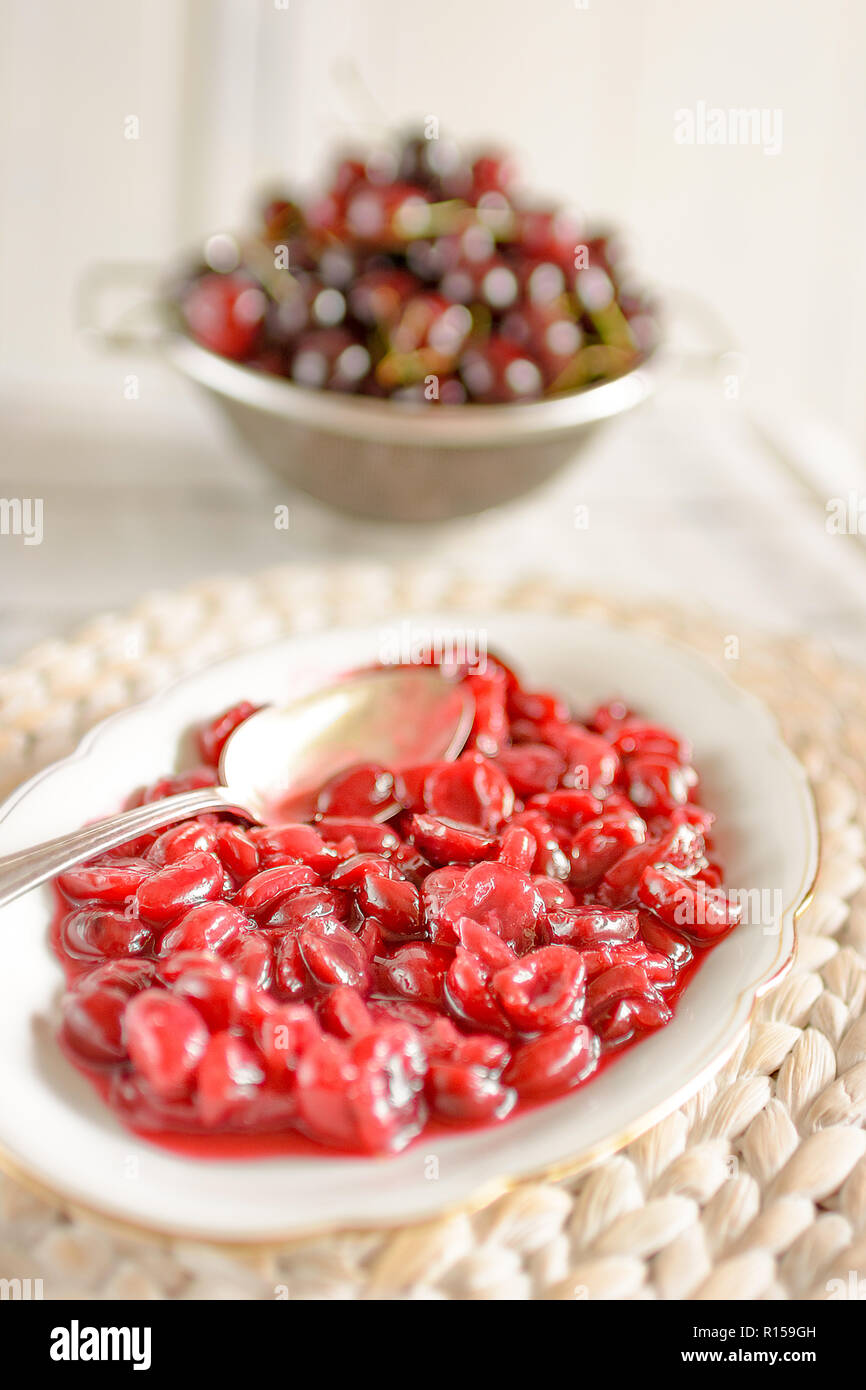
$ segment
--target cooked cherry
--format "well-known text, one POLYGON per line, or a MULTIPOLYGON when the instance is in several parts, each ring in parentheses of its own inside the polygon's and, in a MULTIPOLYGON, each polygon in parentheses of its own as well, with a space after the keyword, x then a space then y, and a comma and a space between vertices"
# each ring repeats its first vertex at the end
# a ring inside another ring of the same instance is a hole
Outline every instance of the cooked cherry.
POLYGON ((368 998, 367 1003, 371 1015, 377 1023, 395 1021, 407 1024, 419 1031, 426 1030, 442 1018, 437 1008, 417 1001, 388 995, 374 994, 368 998))
POLYGON ((638 932, 638 915, 635 911, 588 907, 571 909, 561 908, 547 911, 546 934, 551 943, 558 943, 579 949, 631 940, 638 932))
POLYGON ((58 876, 57 883, 64 895, 72 902, 96 902, 111 907, 124 904, 134 896, 137 890, 153 873, 152 865, 143 860, 122 861, 115 859, 103 865, 85 866, 70 870, 58 876))
POLYGON ((195 852, 156 872, 139 886, 136 896, 140 917, 155 926, 167 925, 189 908, 199 903, 216 899, 223 890, 224 878, 222 863, 213 855, 207 852, 195 852))
POLYGON ((667 815, 675 809, 686 805, 689 795, 697 780, 692 768, 684 766, 671 756, 658 753, 645 753, 628 759, 627 768, 628 793, 632 802, 647 816, 667 815))
POLYGON ((329 887, 358 891, 362 886, 367 875, 372 874, 398 880, 402 878, 401 872, 393 861, 393 857, 368 852, 354 854, 343 860, 330 876, 329 887))
POLYGON ((616 778, 619 768, 619 757, 606 740, 577 725, 547 719, 541 724, 539 731, 543 740, 555 748, 566 761, 567 767, 564 779, 566 785, 596 793, 611 785, 616 778))
POLYGON ((233 1001, 233 1025, 236 1032, 254 1034, 268 1016, 277 1011, 280 1005, 273 991, 269 988, 263 987, 240 971, 235 964, 238 982, 233 1001))
POLYGON ((538 844, 531 832, 524 827, 512 826, 503 832, 497 857, 499 862, 524 873, 529 873, 533 867, 538 854, 538 844))
POLYGON ((230 824, 220 824, 215 830, 215 851, 237 885, 244 883, 258 871, 260 858, 258 848, 246 833, 238 827, 230 824))
POLYGON ((623 727, 623 723, 631 717, 631 712, 625 702, 619 699, 615 699, 605 704, 599 705, 589 716, 586 721, 587 727, 604 734, 613 742, 619 729, 623 727))
POLYGON ((610 742, 623 757, 647 754, 664 756, 678 763, 688 764, 692 755, 689 743, 668 730, 633 716, 627 716, 613 723, 610 729, 610 742))
POLYGON ((338 985, 327 994, 319 1011, 319 1017, 324 1028, 337 1037, 344 1038, 357 1037, 370 1030, 375 1024, 375 1019, 358 989, 348 985, 338 985))
POLYGON ((601 885, 600 895, 607 904, 616 905, 632 900, 637 894, 641 877, 645 869, 655 864, 667 864, 678 870, 693 869, 703 854, 704 845, 703 836, 693 826, 681 824, 644 844, 639 844, 623 853, 605 873, 601 885))
POLYGON ((510 828, 520 827, 527 830, 534 838, 537 848, 536 856, 531 868, 533 874, 555 879, 565 880, 569 874, 569 859, 563 847, 563 840, 566 844, 570 837, 557 830, 546 816, 536 810, 526 810, 511 817, 510 828))
POLYGON ((428 777, 424 785, 424 800, 429 813, 437 818, 477 827, 488 833, 495 832, 511 813, 514 805, 514 793, 505 774, 492 762, 478 752, 465 754, 455 762, 437 767, 428 777))
POLYGON ((460 865, 444 865, 428 874, 423 883, 420 892, 421 920, 425 933, 434 944, 456 947, 458 940, 455 927, 450 921, 446 922, 443 915, 444 906, 456 891, 469 871, 468 867, 460 865))
POLYGON ((446 980, 446 998, 452 1010, 459 1019, 487 1028, 505 1030, 505 1020, 491 992, 491 981, 493 972, 490 966, 468 950, 458 948, 448 969, 446 980))
POLYGON ((235 1023, 249 985, 240 978, 228 962, 201 952, 183 951, 166 961, 162 976, 171 985, 172 993, 193 1004, 212 1032, 228 1028, 235 1023))
POLYGON ((395 776, 394 782, 395 796, 400 805, 405 809, 414 812, 423 812, 427 809, 424 794, 425 785, 428 777, 443 764, 439 763, 430 763, 401 769, 395 776))
POLYGON ((208 1032, 201 1014, 186 1000, 163 990, 147 989, 136 995, 128 1003, 124 1021, 129 1055, 136 1068, 159 1095, 167 1099, 178 1097, 187 1093, 208 1043, 208 1032))
POLYGON ((523 1097, 533 1099, 561 1094, 587 1078, 598 1066, 599 1050, 598 1037, 583 1024, 567 1023, 551 1032, 523 1044, 519 1047, 503 1075, 504 1082, 511 1086, 523 1097))
POLYGON ((89 971, 76 980, 76 988, 81 993, 88 993, 103 986, 115 987, 124 991, 129 997, 154 983, 157 976, 157 965, 152 959, 140 958, 114 959, 104 965, 89 971))
POLYGON ((535 795, 527 802, 527 810, 538 810, 555 825, 575 833, 584 824, 602 815, 605 805, 589 792, 567 788, 535 795))
POLYGON ((676 807, 671 814, 670 819, 673 824, 687 824, 697 829, 706 837, 711 830, 716 818, 714 812, 690 802, 685 805, 676 807))
POLYGON ((479 1067, 498 1076, 511 1059, 511 1049, 505 1039, 491 1034, 479 1033, 462 1034, 449 1019, 440 1017, 425 1031, 424 1044, 428 1057, 432 1061, 451 1062, 479 1067))
POLYGON ((494 931, 477 923, 469 918, 461 918, 457 924, 457 934, 461 946, 471 954, 491 973, 510 965, 518 958, 514 949, 494 931))
POLYGON ((442 908, 443 919, 456 926, 464 916, 494 932, 510 945, 523 950, 534 945, 538 929, 545 914, 544 902, 528 875, 498 863, 482 863, 469 870, 458 890, 442 908))
POLYGON ((367 917, 364 921, 357 933, 358 939, 363 946, 368 960, 372 961, 385 954, 385 933, 380 923, 374 917, 367 917))
POLYGON ((65 918, 61 932, 61 938, 64 949, 72 957, 81 959, 126 957, 151 951, 154 943, 153 933, 149 927, 136 917, 116 912, 93 908, 76 911, 65 918))
POLYGON ((476 704, 473 726, 470 736, 470 745, 486 756, 493 757, 499 753, 508 739, 509 723, 506 707, 508 684, 501 670, 488 664, 486 672, 471 672, 464 678, 476 704))
POLYGON ((301 932, 298 940, 302 959, 313 980, 322 988, 332 988, 339 985, 363 989, 371 981, 366 952, 358 938, 341 925, 330 922, 321 923, 314 921, 301 932))
POLYGON ((65 996, 63 1002, 63 1033, 68 1044, 85 1063, 107 1064, 120 1061, 128 1054, 123 1029, 123 1019, 130 1001, 129 993, 123 988, 106 984, 89 990, 77 990, 65 996))
POLYGON ((336 775, 323 788, 318 796, 317 809, 320 815, 356 817, 371 817, 394 802, 394 778, 391 772, 380 765, 371 763, 358 765, 336 775))
POLYGON ((239 911, 257 919, 264 919, 275 907, 300 890, 318 886, 322 883, 319 875, 305 864, 296 863, 263 870, 248 880, 236 894, 234 902, 239 911))
POLYGON ((365 852, 385 852, 397 848, 400 839, 393 830, 386 826, 361 817, 335 816, 328 815, 323 817, 316 822, 315 828, 321 837, 330 844, 346 840, 354 841, 352 853, 365 852))
POLYGON ((303 863, 321 877, 327 877, 340 862, 338 854, 323 838, 315 827, 301 823, 290 823, 282 825, 253 829, 248 836, 258 851, 264 868, 282 866, 295 861, 303 863))
POLYGON ((555 750, 543 744, 526 743, 502 750, 497 757, 496 762, 518 795, 527 798, 542 792, 552 791, 559 783, 566 766, 564 758, 555 750))
POLYGON ((203 1123, 210 1128, 216 1128, 250 1110, 265 1079, 261 1058, 248 1043, 227 1031, 216 1033, 210 1040, 198 1069, 197 1080, 197 1099, 203 1123))
POLYGON ((476 827, 427 815, 411 815, 408 833, 413 844, 434 864, 443 865, 455 863, 470 864, 494 854, 497 848, 497 840, 492 836, 484 833, 476 827))
POLYGON ((684 931, 700 940, 711 940, 727 932, 740 918, 741 909, 720 890, 708 888, 702 884, 691 884, 674 870, 657 866, 650 866, 643 870, 638 886, 638 894, 642 903, 656 913, 667 926, 684 931))
POLYGON ((178 951, 200 950, 220 951, 230 946, 237 938, 252 928, 251 920, 235 907, 224 902, 207 902, 192 908, 182 916, 178 922, 163 935, 158 954, 165 956, 178 951))
MULTIPOLYGON (((627 822, 610 822, 600 818, 588 822, 577 832, 572 841, 570 852, 569 882, 575 890, 586 892, 592 888, 637 845, 642 845, 645 838, 645 830, 638 831, 627 822)), ((612 900, 626 901, 630 894, 626 891, 619 894, 612 894, 612 900)))
POLYGON ((276 954, 274 974, 275 989, 279 997, 295 1002, 299 1002, 311 996, 316 990, 305 963, 298 936, 287 932, 280 939, 276 954))
POLYGON ((640 934, 652 952, 668 956, 677 971, 689 963, 693 957, 692 949, 687 940, 677 932, 664 925, 653 911, 642 910, 638 912, 640 934))
POLYGON ((210 818, 202 818, 175 825, 166 830, 154 840, 147 852, 147 858, 153 865, 162 868, 181 859, 194 852, 205 851, 215 852, 217 841, 217 822, 210 818))
POLYGON ((200 728, 197 734, 200 754, 203 762, 214 767, 218 766, 223 748, 229 737, 240 725, 260 708, 246 700, 231 707, 215 719, 200 728))
POLYGON ((322 1036, 322 1031, 316 1016, 308 1006, 303 1004, 281 1004, 265 1015, 256 1029, 256 1038, 270 1076, 288 1086, 293 1079, 298 1063, 308 1048, 322 1036))
POLYGON ((651 951, 643 940, 637 938, 627 941, 606 943, 580 949, 588 980, 593 980, 614 966, 636 966, 655 987, 666 988, 675 980, 675 970, 671 958, 660 952, 651 951))
POLYGON ((417 1094, 421 1087, 426 1069, 426 1060, 421 1042, 415 1030, 406 1023, 390 1022, 380 1024, 352 1043, 352 1057, 362 1068, 371 1065, 385 1070, 392 1101, 400 1104, 408 1092, 417 1094))
POLYGON ((420 890, 425 879, 433 869, 432 863, 413 845, 406 843, 399 846, 391 855, 391 864, 400 874, 411 882, 420 890))
POLYGON ((407 999, 430 1005, 442 1005, 445 975, 451 961, 451 953, 446 949, 419 942, 399 947, 387 958, 379 961, 378 966, 379 978, 395 993, 407 999))
POLYGON ((309 922, 342 924, 349 920, 351 908, 351 896, 341 891, 323 887, 304 887, 282 898, 265 912, 259 912, 259 929, 277 935, 300 930, 309 922))
MULTIPOLYGON (((571 717, 569 708, 566 702, 553 692, 524 690, 515 682, 510 687, 508 693, 508 712, 511 720, 526 720, 534 724, 540 724, 550 719, 558 723, 567 723, 571 717)), ((540 751, 548 745, 540 744, 535 747, 540 751)))
POLYGON ((551 945, 530 953, 495 973, 491 981, 492 993, 502 1011, 513 1027, 522 1032, 540 1032, 549 1031, 579 1016, 583 1005, 585 971, 579 953, 567 946, 551 945))
POLYGON ((301 1055, 296 1070, 297 1105, 300 1120, 312 1137, 335 1147, 352 1148, 357 1142, 357 1130, 353 1106, 349 1097, 357 1081, 357 1072, 346 1044, 332 1037, 322 1037, 313 1042, 301 1055))
POLYGON ((427 1094, 432 1112, 438 1119, 463 1121, 501 1120, 512 1110, 517 1100, 516 1091, 504 1085, 485 1067, 468 1063, 453 1063, 435 1062, 429 1066, 427 1081, 427 1094))
POLYGON ((152 803, 173 795, 214 785, 218 782, 218 774, 214 768, 202 766, 191 771, 162 778, 156 782, 138 790, 128 799, 127 806, 132 807, 152 803))
POLYGON ((418 889, 406 880, 396 879, 379 872, 367 872, 356 890, 357 901, 365 913, 373 915, 388 930, 398 935, 416 935, 419 929, 420 905, 418 889))
POLYGON ((575 902, 574 894, 566 884, 557 879, 534 873, 532 877, 533 884, 543 899, 548 916, 548 921, 551 912, 561 908, 570 908, 574 906, 575 902))
POLYGON ((623 964, 614 966, 592 979, 587 987, 586 998, 587 1014, 591 1021, 596 1013, 614 1000, 625 997, 654 997, 655 993, 646 973, 639 965, 628 965, 623 964))
POLYGON ((396 1151, 405 1146, 421 1126, 424 1117, 419 1094, 423 1076, 423 1056, 410 1028, 397 1023, 384 1025, 351 1044, 326 1036, 311 1045, 301 1058, 296 1073, 298 1110, 302 1125, 313 1137, 335 1146, 367 1152, 396 1151))
POLYGON ((662 1026, 671 1020, 671 1010, 662 998, 657 995, 653 997, 628 996, 617 999, 606 1006, 597 1010, 593 1017, 593 1026, 602 1040, 610 1045, 620 1045, 631 1038, 638 1029, 646 1031, 662 1026))
POLYGON ((274 960, 274 950, 270 940, 258 933, 250 932, 235 939, 224 952, 226 957, 241 976, 248 980, 254 987, 265 990, 270 988, 273 982, 274 960))

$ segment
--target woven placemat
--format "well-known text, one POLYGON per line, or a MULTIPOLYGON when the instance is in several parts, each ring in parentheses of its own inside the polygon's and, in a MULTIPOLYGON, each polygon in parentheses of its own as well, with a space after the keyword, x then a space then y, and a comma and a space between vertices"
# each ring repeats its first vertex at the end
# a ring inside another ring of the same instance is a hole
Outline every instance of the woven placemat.
POLYGON ((131 1298, 714 1299, 823 1299, 855 1296, 866 1267, 866 911, 863 826, 866 815, 866 673, 842 666, 809 642, 767 639, 706 615, 606 602, 544 579, 510 583, 421 571, 292 567, 249 578, 212 580, 173 595, 153 594, 126 615, 100 618, 67 642, 46 643, 0 674, 0 793, 67 751, 102 716, 136 701, 188 669, 286 633, 445 607, 534 609, 611 618, 686 641, 769 704, 813 781, 822 833, 821 865, 813 901, 800 920, 797 962, 785 982, 761 1004, 748 1036, 724 1069, 685 1106, 627 1148, 570 1184, 526 1183, 482 1211, 388 1234, 336 1237, 245 1258, 193 1244, 160 1244, 120 1238, 0 1179, 0 1278, 41 1278, 45 1297, 131 1298))

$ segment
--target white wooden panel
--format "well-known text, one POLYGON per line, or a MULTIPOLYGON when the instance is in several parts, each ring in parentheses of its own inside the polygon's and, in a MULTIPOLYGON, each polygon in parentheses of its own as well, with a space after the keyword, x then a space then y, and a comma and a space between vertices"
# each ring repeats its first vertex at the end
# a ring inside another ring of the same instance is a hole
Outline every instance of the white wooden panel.
POLYGON ((0 156, 2 160, 0 291, 0 357, 7 373, 75 373, 85 359, 74 338, 71 309, 74 289, 84 264, 95 259, 166 257, 177 240, 178 141, 183 95, 180 64, 184 7, 175 0, 93 0, 69 5, 60 0, 4 0, 1 79, 0 156), (125 139, 125 120, 132 115, 140 121, 139 139, 125 139))

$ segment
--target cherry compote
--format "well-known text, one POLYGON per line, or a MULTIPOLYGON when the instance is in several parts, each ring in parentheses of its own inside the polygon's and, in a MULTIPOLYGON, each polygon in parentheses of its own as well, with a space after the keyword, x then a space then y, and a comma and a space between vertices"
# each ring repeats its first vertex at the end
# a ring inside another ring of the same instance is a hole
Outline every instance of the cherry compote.
MULTIPOLYGON (((738 908, 721 887, 711 836, 713 817, 699 802, 699 782, 685 738, 642 719, 617 700, 578 719, 558 694, 522 688, 512 671, 491 657, 484 668, 461 673, 476 697, 477 718, 466 748, 455 761, 390 769, 374 763, 350 768, 324 786, 309 820, 253 828, 226 814, 204 815, 146 836, 58 877, 53 943, 68 975, 60 1029, 66 1050, 132 1127, 153 1133, 203 1136, 297 1133, 320 1145, 357 1153, 397 1152, 431 1123, 455 1126, 497 1122, 524 1106, 574 1091, 621 1049, 666 1024, 700 957, 737 924, 738 908)), ((212 781, 225 737, 257 708, 243 703, 208 720, 199 730, 200 767, 134 794, 134 804, 212 781)))

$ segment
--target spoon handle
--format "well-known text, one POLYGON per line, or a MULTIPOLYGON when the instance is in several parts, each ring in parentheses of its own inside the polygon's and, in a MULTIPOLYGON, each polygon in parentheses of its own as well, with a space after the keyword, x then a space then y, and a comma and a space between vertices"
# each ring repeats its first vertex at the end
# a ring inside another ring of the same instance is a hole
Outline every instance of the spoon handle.
POLYGON ((0 857, 0 908, 49 878, 145 833, 209 811, 232 811, 250 817, 249 811, 234 801, 225 787, 215 786, 177 794, 112 816, 72 833, 50 840, 30 849, 0 857))

